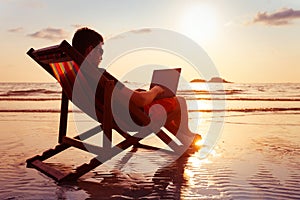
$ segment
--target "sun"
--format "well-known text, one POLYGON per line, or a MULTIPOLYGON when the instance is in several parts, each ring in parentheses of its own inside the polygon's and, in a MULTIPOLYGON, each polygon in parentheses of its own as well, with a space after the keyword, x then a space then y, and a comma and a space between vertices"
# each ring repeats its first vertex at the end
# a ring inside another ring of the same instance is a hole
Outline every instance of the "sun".
POLYGON ((184 10, 184 12, 180 24, 182 33, 186 35, 192 39, 196 41, 206 41, 214 38, 217 32, 217 15, 215 10, 212 6, 206 5, 198 5, 196 6, 190 7, 184 10))

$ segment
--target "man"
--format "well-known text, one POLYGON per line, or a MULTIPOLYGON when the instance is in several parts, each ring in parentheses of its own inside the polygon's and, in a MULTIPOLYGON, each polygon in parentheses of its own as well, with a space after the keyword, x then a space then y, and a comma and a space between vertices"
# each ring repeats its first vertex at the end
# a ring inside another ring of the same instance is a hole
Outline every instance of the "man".
MULTIPOLYGON (((184 98, 180 97, 169 98, 161 99, 155 99, 158 95, 164 92, 164 89, 158 86, 155 86, 148 91, 133 91, 129 101, 144 110, 148 113, 151 106, 155 104, 158 104, 164 107, 167 114, 167 118, 164 126, 173 134, 177 136, 185 145, 195 144, 198 140, 202 139, 200 135, 192 133, 188 127, 188 116, 186 103, 184 98)), ((72 42, 73 47, 87 59, 93 65, 98 66, 102 59, 103 51, 102 46, 104 45, 103 38, 100 34, 95 31, 88 28, 82 28, 77 30, 73 37, 72 42)))

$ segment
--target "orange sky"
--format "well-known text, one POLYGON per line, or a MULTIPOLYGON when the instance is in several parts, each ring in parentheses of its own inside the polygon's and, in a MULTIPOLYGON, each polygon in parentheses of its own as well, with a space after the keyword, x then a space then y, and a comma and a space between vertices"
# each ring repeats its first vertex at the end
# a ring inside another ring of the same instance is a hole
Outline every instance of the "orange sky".
MULTIPOLYGON (((1 55, 0 72, 1 82, 55 82, 48 74, 25 54, 30 47, 38 48, 57 44, 64 39, 70 42, 73 34, 78 27, 89 26, 103 34, 105 38, 135 29, 151 27, 166 29, 183 34, 193 40, 205 50, 214 63, 221 77, 233 82, 299 82, 300 70, 299 66, 300 60, 300 2, 291 0, 282 1, 272 0, 267 1, 255 0, 238 1, 234 0, 229 2, 224 0, 214 1, 203 0, 197 1, 190 0, 186 1, 156 1, 144 2, 133 0, 119 3, 106 1, 91 1, 87 4, 83 1, 73 1, 71 6, 70 2, 48 1, 38 1, 34 0, 24 1, 23 0, 0 1, 1 39, 1 55)), ((181 61, 174 59, 168 63, 181 65, 181 61)), ((160 64, 166 64, 170 56, 161 59, 160 64)), ((131 61, 123 61, 122 66, 130 65, 131 61)), ((191 71, 188 75, 192 80, 194 75, 191 71)), ((131 60, 135 58, 131 54, 131 60)), ((118 74, 118 69, 114 72, 118 74)))

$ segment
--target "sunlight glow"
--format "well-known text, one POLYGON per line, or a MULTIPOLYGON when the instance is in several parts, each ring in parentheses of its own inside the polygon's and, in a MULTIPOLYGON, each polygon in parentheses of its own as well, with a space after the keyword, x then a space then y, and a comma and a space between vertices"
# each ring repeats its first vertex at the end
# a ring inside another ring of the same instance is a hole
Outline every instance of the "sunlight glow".
POLYGON ((204 140, 202 139, 197 141, 196 140, 195 145, 199 147, 203 145, 204 144, 204 140))
POLYGON ((195 175, 193 171, 188 169, 185 169, 184 172, 184 176, 187 181, 188 181, 189 185, 195 185, 194 179, 194 175, 195 175))
MULTIPOLYGON (((209 87, 207 83, 194 83, 189 85, 194 92, 195 98, 211 98, 210 91, 209 87)), ((197 107, 191 107, 188 109, 197 110, 212 110, 213 108, 212 102, 210 101, 206 101, 200 100, 202 101, 197 101, 195 105, 193 105, 197 107)))
POLYGON ((189 161, 193 167, 200 167, 203 162, 203 160, 198 159, 200 158, 195 157, 191 157, 189 160, 189 161))
POLYGON ((185 12, 182 17, 181 26, 182 32, 196 41, 206 41, 212 39, 215 35, 217 31, 217 16, 215 11, 212 6, 206 5, 194 5, 193 7, 189 7, 185 12))

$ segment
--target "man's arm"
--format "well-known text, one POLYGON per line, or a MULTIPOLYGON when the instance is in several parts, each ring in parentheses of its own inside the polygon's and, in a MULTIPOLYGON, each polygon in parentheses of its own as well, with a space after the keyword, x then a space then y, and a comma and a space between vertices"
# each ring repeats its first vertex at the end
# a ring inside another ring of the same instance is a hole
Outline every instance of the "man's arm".
POLYGON ((132 91, 132 90, 126 87, 122 87, 119 94, 118 92, 118 94, 119 96, 116 97, 121 99, 125 98, 130 98, 130 102, 131 102, 137 106, 140 107, 144 107, 144 106, 149 104, 160 94, 164 92, 164 91, 160 86, 156 86, 152 88, 149 91, 141 90, 132 91))
POLYGON ((131 101, 136 105, 139 107, 144 107, 144 106, 149 104, 160 94, 164 92, 164 91, 161 87, 157 86, 155 86, 148 91, 134 91, 131 97, 131 101))

